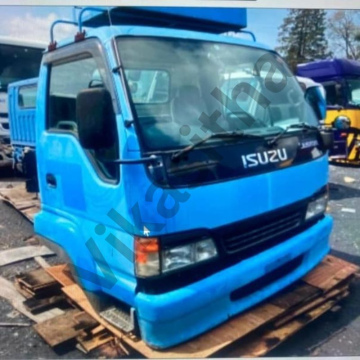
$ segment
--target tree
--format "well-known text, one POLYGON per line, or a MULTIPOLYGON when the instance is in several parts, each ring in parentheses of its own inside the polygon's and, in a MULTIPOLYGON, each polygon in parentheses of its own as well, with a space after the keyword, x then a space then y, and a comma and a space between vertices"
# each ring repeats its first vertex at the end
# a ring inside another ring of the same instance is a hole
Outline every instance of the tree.
POLYGON ((326 27, 326 14, 325 10, 299 9, 291 9, 286 17, 284 18, 283 23, 279 28, 278 41, 280 45, 277 49, 285 58, 292 69, 296 69, 297 64, 317 60, 328 58, 331 54, 328 50, 328 43, 325 35, 326 27))
POLYGON ((341 56, 341 49, 346 57, 349 59, 360 60, 360 27, 357 23, 357 20, 359 20, 360 11, 356 10, 339 10, 334 13, 329 19, 328 24, 329 33, 329 37, 331 40, 331 46, 334 50, 335 55, 339 57, 341 56))

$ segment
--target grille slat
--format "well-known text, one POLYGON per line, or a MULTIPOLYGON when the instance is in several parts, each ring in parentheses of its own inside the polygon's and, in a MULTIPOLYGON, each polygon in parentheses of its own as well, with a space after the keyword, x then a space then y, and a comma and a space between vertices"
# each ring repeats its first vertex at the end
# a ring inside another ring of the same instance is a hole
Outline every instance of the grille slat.
POLYGON ((264 244, 273 242, 301 226, 304 215, 304 209, 298 210, 287 213, 279 213, 271 217, 261 219, 261 221, 252 222, 245 228, 242 226, 234 228, 221 234, 222 242, 227 253, 234 253, 247 250, 252 247, 259 248, 259 252, 267 246, 264 244))
POLYGON ((227 241, 227 245, 231 246, 239 244, 243 244, 253 240, 256 240, 259 236, 262 237, 266 237, 270 235, 271 234, 276 234, 284 232, 284 230, 286 231, 290 228, 296 227, 298 225, 299 221, 298 219, 293 219, 295 220, 290 220, 274 227, 272 227, 266 230, 259 233, 259 232, 250 236, 246 236, 242 235, 241 237, 231 239, 231 241, 227 241))
POLYGON ((299 215, 301 214, 295 214, 294 216, 278 221, 275 226, 272 224, 267 225, 259 229, 252 230, 248 232, 245 233, 247 234, 240 234, 240 235, 229 238, 225 241, 229 242, 236 241, 243 238, 247 238, 257 236, 257 234, 266 232, 268 228, 269 229, 271 229, 269 231, 282 226, 286 227, 287 223, 292 222, 298 222, 299 220, 299 215))
POLYGON ((297 225, 292 226, 294 227, 290 227, 285 231, 280 231, 276 233, 272 233, 272 234, 267 236, 263 236, 259 239, 257 238, 247 239, 247 241, 236 244, 233 244, 228 246, 228 250, 232 252, 237 251, 240 246, 241 246, 241 250, 243 250, 253 246, 258 245, 262 243, 272 239, 277 236, 280 236, 289 230, 296 229, 297 225))

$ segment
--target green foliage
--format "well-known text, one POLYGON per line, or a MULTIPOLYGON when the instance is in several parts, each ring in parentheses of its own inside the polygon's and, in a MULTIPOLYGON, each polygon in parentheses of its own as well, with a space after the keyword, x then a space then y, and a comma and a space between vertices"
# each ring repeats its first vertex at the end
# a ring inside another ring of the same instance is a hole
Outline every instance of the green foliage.
POLYGON ((280 52, 285 58, 292 69, 295 70, 297 64, 328 58, 331 55, 328 49, 328 43, 325 35, 326 29, 326 14, 325 10, 299 9, 290 9, 288 15, 288 16, 284 18, 283 23, 280 27, 278 36, 278 40, 280 45, 276 50, 280 52))

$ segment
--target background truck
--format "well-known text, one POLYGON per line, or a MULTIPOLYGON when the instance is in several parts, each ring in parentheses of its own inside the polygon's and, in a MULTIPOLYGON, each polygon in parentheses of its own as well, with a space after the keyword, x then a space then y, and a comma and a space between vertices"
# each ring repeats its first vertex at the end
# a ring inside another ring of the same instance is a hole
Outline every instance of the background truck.
POLYGON ((39 76, 36 111, 36 158, 42 210, 35 216, 35 230, 53 247, 59 247, 69 257, 75 276, 102 317, 125 331, 135 331, 151 347, 162 349, 184 342, 214 327, 285 288, 315 267, 328 254, 332 219, 326 215, 328 168, 327 150, 331 145, 332 133, 319 129, 318 122, 324 115, 322 107, 309 105, 299 84, 279 55, 264 45, 236 37, 219 35, 246 27, 245 9, 123 8, 110 10, 84 9, 79 14, 79 32, 71 39, 58 43, 53 40, 44 54, 39 76), (84 32, 83 25, 96 28, 84 32), (274 72, 281 82, 272 80, 274 72), (91 15, 83 22, 85 11, 91 15), (234 82, 240 73, 243 80, 234 82))
POLYGON ((355 165, 360 165, 360 140, 359 136, 360 122, 360 64, 358 61, 345 59, 334 59, 319 61, 299 65, 297 69, 297 74, 301 76, 309 77, 323 85, 326 91, 327 105, 327 115, 325 123, 337 129, 335 133, 335 148, 330 154, 332 161, 352 164, 355 165))
POLYGON ((22 175, 26 180, 26 188, 28 192, 39 192, 37 177, 35 148, 36 146, 36 139, 35 135, 36 127, 35 121, 36 115, 36 111, 37 77, 32 79, 24 80, 9 84, 8 88, 9 110, 10 135, 12 150, 12 155, 13 167, 16 173, 22 175))
POLYGON ((12 164, 12 154, 11 147, 7 145, 10 144, 10 134, 8 116, 8 85, 12 82, 27 79, 33 77, 38 76, 42 53, 45 48, 45 44, 30 41, 26 41, 13 38, 0 36, 0 167, 6 167, 12 164))

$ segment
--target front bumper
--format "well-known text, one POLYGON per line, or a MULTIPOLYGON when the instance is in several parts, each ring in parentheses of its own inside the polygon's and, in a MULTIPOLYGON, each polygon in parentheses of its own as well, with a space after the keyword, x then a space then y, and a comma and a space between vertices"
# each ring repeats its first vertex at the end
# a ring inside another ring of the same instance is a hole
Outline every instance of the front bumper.
POLYGON ((141 334, 144 341, 149 345, 155 348, 167 348, 186 341, 224 322, 229 318, 251 307, 272 295, 299 279, 316 266, 330 250, 329 239, 332 227, 332 219, 328 215, 309 229, 270 249, 197 282, 182 288, 160 295, 153 295, 138 293, 135 302, 141 334), (262 277, 271 271, 300 256, 303 255, 300 265, 292 271, 269 285, 238 300, 232 302, 230 295, 236 290, 262 277))

